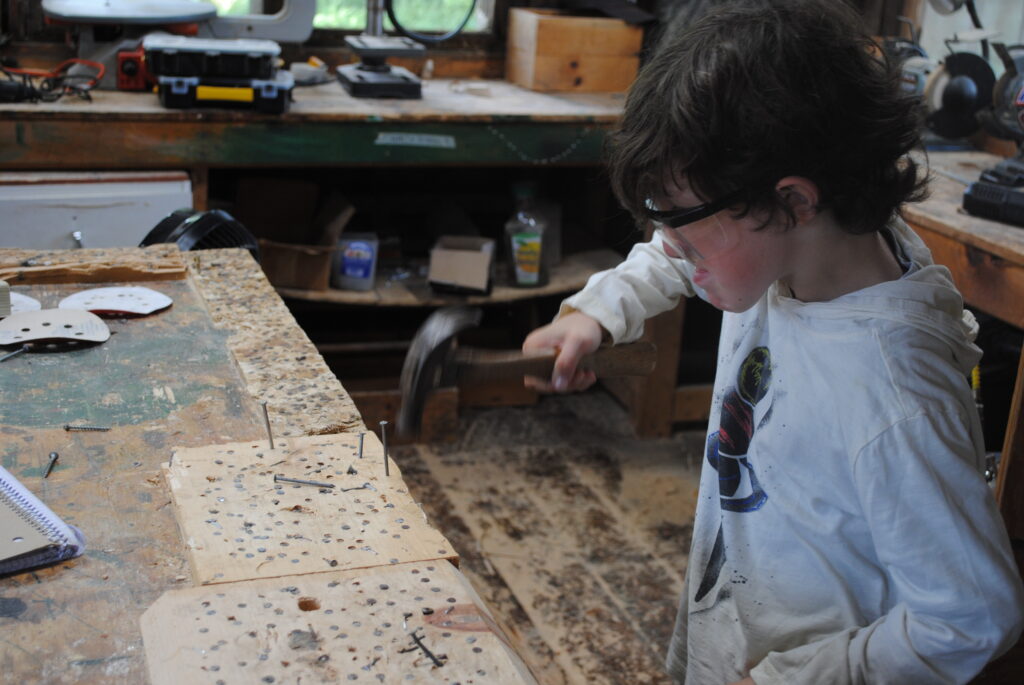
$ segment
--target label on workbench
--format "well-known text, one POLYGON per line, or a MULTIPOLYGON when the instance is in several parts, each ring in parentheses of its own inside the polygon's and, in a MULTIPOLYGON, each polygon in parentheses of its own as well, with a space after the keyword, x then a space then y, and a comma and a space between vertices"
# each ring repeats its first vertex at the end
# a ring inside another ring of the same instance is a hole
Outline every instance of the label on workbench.
POLYGON ((456 145, 455 137, 447 135, 412 133, 389 132, 379 132, 374 143, 376 145, 422 147, 449 149, 455 149, 456 145))

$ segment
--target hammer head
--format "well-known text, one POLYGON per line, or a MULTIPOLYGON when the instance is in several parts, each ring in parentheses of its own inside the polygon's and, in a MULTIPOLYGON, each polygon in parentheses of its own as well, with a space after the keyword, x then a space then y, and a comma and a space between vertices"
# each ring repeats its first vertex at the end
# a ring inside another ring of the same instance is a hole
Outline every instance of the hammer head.
POLYGON ((482 309, 467 307, 446 307, 438 309, 429 315, 412 340, 404 363, 400 379, 401 400, 397 421, 397 430, 400 435, 407 436, 418 434, 426 399, 430 392, 441 386, 445 380, 445 369, 455 344, 455 336, 462 331, 479 325, 482 315, 482 309))

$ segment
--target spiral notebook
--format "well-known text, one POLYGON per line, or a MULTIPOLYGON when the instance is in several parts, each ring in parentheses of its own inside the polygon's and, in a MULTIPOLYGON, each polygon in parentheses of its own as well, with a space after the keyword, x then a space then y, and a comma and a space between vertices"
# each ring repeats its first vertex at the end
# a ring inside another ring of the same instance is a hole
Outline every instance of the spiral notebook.
POLYGON ((84 537, 79 529, 64 522, 0 465, 0 576, 80 556, 85 548, 84 537))

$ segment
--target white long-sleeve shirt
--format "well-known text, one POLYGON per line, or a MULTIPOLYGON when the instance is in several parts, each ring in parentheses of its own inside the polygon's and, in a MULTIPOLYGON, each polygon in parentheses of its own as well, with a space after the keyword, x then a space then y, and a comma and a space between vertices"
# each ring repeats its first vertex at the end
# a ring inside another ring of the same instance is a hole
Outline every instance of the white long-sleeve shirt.
MULTIPOLYGON (((668 671, 681 682, 694 685, 724 685, 750 675, 758 685, 845 683, 964 683, 992 658, 1010 647, 1021 632, 1024 594, 1002 520, 982 475, 984 453, 978 416, 966 378, 981 354, 972 342, 976 327, 945 267, 934 265, 926 247, 902 221, 894 221, 887 230, 907 271, 903 278, 850 293, 828 302, 803 303, 777 284, 748 312, 723 314, 716 381, 685 591, 669 653, 668 671)), ((597 319, 618 343, 639 338, 645 319, 673 307, 681 296, 694 294, 689 263, 666 256, 658 238, 636 246, 620 267, 594 275, 583 290, 564 303, 597 319)))

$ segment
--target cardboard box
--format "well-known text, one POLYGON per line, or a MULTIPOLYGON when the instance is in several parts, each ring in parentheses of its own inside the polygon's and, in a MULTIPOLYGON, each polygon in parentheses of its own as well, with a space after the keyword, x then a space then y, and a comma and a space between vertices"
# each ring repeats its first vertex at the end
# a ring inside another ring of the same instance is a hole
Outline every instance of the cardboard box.
POLYGON ((619 92, 626 90, 632 83, 639 67, 639 54, 642 46, 643 30, 618 19, 597 17, 576 17, 554 10, 511 8, 510 12, 506 59, 506 80, 536 91, 619 92))
POLYGON ((491 287, 491 267, 494 256, 494 240, 472 236, 441 236, 431 252, 428 279, 431 288, 439 292, 471 294, 489 294, 491 287))
POLYGON ((329 286, 334 255, 337 250, 336 246, 321 246, 292 244, 260 239, 259 243, 261 256, 260 264, 272 286, 310 290, 327 290, 329 286))

